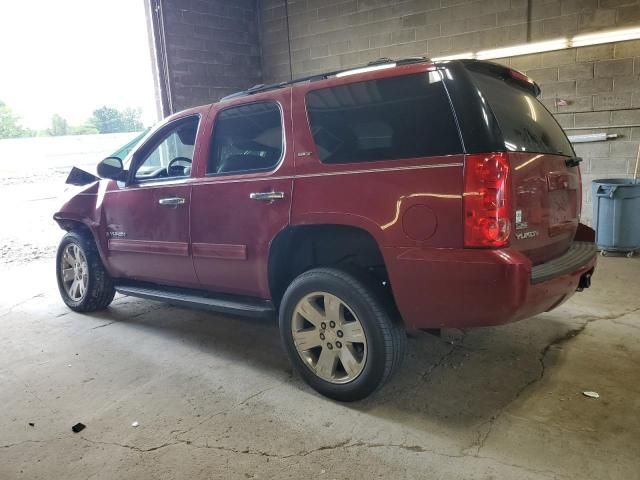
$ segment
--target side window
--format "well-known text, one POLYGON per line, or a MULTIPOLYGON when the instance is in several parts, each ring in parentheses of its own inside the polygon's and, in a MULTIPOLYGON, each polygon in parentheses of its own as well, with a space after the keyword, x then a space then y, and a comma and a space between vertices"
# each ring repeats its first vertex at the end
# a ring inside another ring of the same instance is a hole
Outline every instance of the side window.
POLYGON ((278 105, 273 102, 260 102, 229 108, 219 112, 216 119, 206 174, 223 174, 237 172, 247 172, 273 169, 279 162, 283 153, 283 138, 281 114, 278 105))
POLYGON ((187 119, 179 122, 162 136, 148 153, 137 168, 134 178, 138 182, 143 181, 185 177, 190 177, 199 117, 190 117, 187 119))
POLYGON ((306 103, 312 134, 322 163, 348 163, 422 157, 463 153, 458 131, 439 72, 429 72, 355 83, 311 91, 306 96, 306 103))

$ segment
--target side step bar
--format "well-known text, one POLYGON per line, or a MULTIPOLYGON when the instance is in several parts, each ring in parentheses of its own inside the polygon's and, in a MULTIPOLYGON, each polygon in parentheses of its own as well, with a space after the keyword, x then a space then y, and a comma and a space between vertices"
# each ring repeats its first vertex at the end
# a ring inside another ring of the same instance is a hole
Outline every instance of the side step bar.
POLYGON ((115 288, 118 293, 125 295, 163 302, 174 305, 202 309, 227 314, 258 318, 272 319, 276 317, 276 309, 270 301, 249 297, 221 294, 212 294, 204 291, 172 287, 165 287, 152 284, 116 284, 115 288))

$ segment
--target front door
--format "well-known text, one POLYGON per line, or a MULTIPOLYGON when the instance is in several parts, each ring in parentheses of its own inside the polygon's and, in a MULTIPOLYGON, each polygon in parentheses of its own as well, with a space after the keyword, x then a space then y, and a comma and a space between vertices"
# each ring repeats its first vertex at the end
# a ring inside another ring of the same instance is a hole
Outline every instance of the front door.
POLYGON ((270 298, 267 269, 269 250, 272 239, 288 225, 293 182, 290 156, 291 148, 284 132, 290 131, 289 92, 274 99, 233 106, 220 106, 211 118, 213 133, 201 174, 193 186, 191 208, 191 226, 194 263, 201 285, 208 290, 266 298, 270 298))
POLYGON ((113 275, 122 278, 147 281, 159 284, 186 286, 198 286, 189 247, 189 210, 192 194, 191 165, 194 158, 194 149, 199 120, 199 116, 191 116, 170 123, 146 142, 132 157, 128 183, 113 182, 104 197, 103 208, 105 231, 107 237, 109 261, 113 275))

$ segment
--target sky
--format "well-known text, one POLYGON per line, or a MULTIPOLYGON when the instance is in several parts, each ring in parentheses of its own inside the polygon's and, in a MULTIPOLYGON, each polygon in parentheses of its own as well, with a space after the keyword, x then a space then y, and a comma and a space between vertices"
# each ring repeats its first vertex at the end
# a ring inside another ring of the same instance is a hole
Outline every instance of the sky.
POLYGON ((0 0, 0 97, 21 119, 22 126, 38 130, 49 127, 52 115, 56 113, 66 118, 71 125, 83 125, 95 109, 105 105, 118 108, 139 107, 143 109, 143 122, 148 126, 157 120, 154 99, 154 91, 151 62, 143 0, 22 0, 16 1, 0 0))

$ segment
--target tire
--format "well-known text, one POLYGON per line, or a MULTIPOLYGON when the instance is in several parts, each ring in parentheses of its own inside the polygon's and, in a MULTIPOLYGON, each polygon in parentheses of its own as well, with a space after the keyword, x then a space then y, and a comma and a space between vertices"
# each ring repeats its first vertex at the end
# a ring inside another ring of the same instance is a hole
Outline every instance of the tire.
POLYGON ((113 300, 115 293, 113 282, 103 265, 93 239, 78 232, 71 231, 65 234, 59 245, 56 257, 56 276, 60 295, 67 306, 74 311, 86 313, 105 309, 113 300), (78 265, 77 269, 69 268, 72 262, 78 265), (67 273, 63 275, 63 267, 67 273))
POLYGON ((332 268, 318 268, 303 273, 292 282, 286 291, 282 300, 279 318, 280 333, 286 350, 292 364, 310 386, 321 394, 336 400, 347 402, 361 400, 373 393, 385 383, 399 367, 403 360, 406 348, 406 333, 399 321, 394 321, 398 316, 390 301, 386 301, 388 294, 373 281, 359 272, 349 272, 332 268), (332 327, 332 319, 338 318, 332 327))

